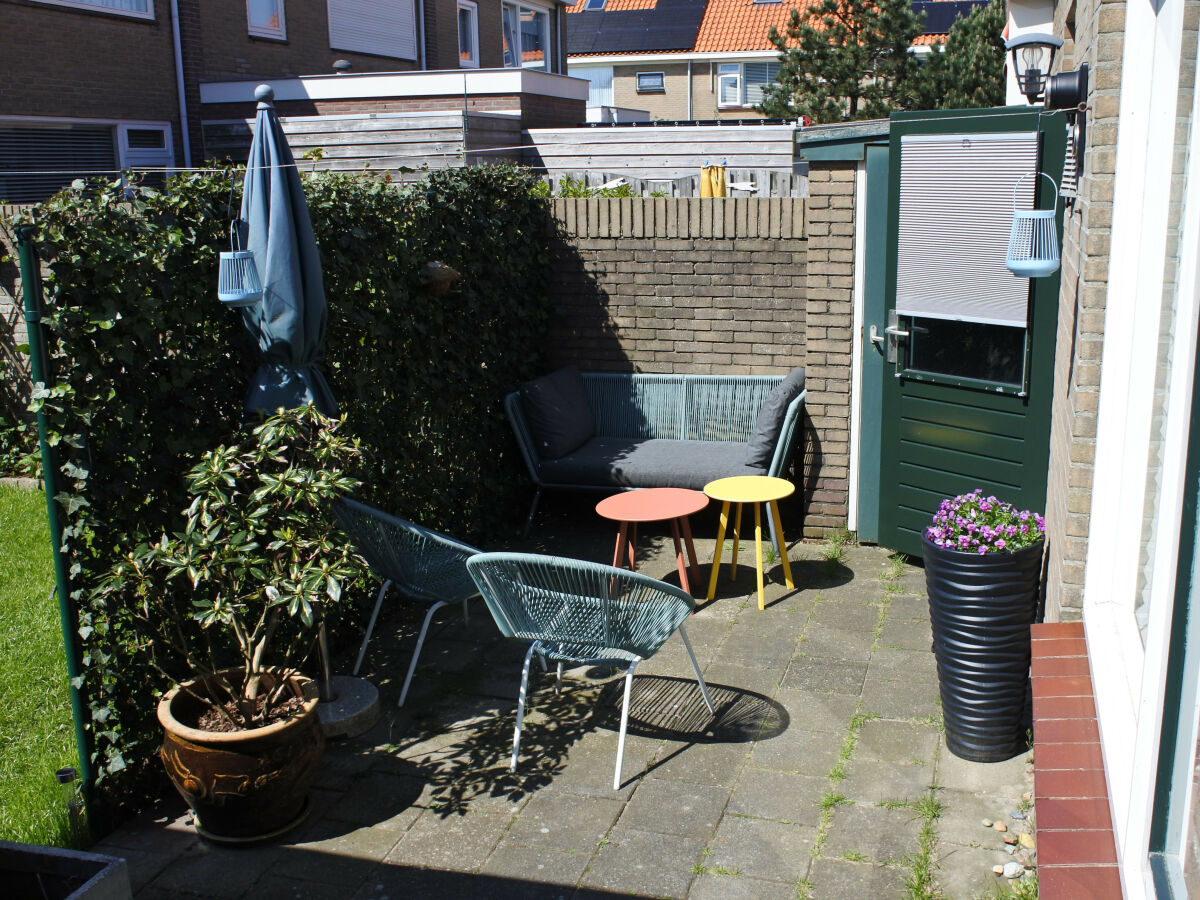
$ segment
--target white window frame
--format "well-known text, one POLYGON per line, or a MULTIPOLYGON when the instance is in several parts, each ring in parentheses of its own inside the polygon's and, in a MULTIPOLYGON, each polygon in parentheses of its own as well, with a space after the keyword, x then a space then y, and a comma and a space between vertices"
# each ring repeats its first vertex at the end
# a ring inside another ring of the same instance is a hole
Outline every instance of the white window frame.
POLYGON ((282 40, 286 40, 286 29, 285 0, 274 0, 278 8, 279 22, 278 28, 272 28, 254 25, 251 18, 251 0, 246 0, 246 13, 248 34, 255 37, 282 40))
POLYGON ((554 20, 553 11, 550 7, 524 0, 506 0, 501 5, 502 15, 501 26, 503 30, 503 10, 510 7, 515 13, 515 37, 518 44, 513 53, 514 65, 507 68, 521 68, 536 71, 552 72, 552 51, 554 20), (522 39, 521 22, 521 14, 526 11, 544 14, 546 18, 546 46, 544 50, 544 57, 542 66, 522 64, 523 51, 520 43, 522 39))
POLYGON ((456 23, 458 28, 459 46, 459 68, 478 68, 480 64, 479 37, 479 21, 477 4, 471 0, 457 0, 456 23), (463 35, 461 30, 462 22, 461 15, 464 11, 470 15, 470 28, 468 36, 470 40, 471 54, 470 59, 464 60, 461 56, 463 35))
POLYGON ((154 0, 146 0, 147 11, 126 10, 118 9, 89 2, 85 0, 33 0, 43 4, 97 12, 128 18, 155 20, 154 0))
POLYGON ((727 109, 750 108, 754 105, 748 101, 748 83, 745 72, 745 67, 748 62, 756 64, 761 62, 770 65, 774 60, 753 60, 753 61, 717 64, 715 89, 716 95, 716 104, 719 109, 727 109), (722 102, 723 88, 727 83, 732 84, 737 98, 736 102, 722 102))
POLYGON ((635 92, 639 94, 665 94, 665 72, 661 71, 650 71, 646 72, 638 72, 635 76, 635 92), (642 77, 657 77, 659 84, 655 87, 642 87, 642 77))

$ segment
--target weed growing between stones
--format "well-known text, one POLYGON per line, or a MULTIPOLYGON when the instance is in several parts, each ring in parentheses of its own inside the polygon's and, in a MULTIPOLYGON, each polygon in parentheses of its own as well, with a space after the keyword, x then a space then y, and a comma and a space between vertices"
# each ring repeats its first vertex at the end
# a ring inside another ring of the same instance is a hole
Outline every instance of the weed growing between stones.
POLYGON ((903 861, 909 872, 905 878, 905 900, 939 900, 943 896, 934 878, 935 861, 934 850, 937 840, 937 822, 944 810, 944 804, 935 796, 938 789, 935 785, 918 800, 902 805, 912 809, 922 823, 918 836, 918 850, 903 861))

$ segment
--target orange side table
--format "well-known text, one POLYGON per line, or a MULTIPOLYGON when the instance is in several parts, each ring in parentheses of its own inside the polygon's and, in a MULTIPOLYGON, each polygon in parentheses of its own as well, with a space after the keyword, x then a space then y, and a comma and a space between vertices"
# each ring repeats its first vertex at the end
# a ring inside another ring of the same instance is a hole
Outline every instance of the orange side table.
POLYGON ((673 538, 682 590, 692 593, 681 544, 681 534, 686 546, 693 580, 699 583, 698 562, 687 517, 705 508, 710 500, 703 492, 677 488, 646 488, 622 492, 606 498, 597 504, 596 511, 602 517, 619 523, 612 566, 621 566, 626 559, 631 570, 636 570, 635 550, 638 523, 669 521, 673 538))
POLYGON ((768 476, 734 476, 709 482, 703 489, 708 496, 723 502, 707 599, 713 600, 722 553, 722 547, 728 524, 728 515, 731 503, 737 503, 731 563, 731 576, 736 577, 738 544, 743 503, 750 503, 754 505, 758 607, 765 610, 762 547, 761 504, 767 502, 774 525, 787 586, 794 590, 794 586, 777 501, 793 494, 794 486, 786 480, 768 476))

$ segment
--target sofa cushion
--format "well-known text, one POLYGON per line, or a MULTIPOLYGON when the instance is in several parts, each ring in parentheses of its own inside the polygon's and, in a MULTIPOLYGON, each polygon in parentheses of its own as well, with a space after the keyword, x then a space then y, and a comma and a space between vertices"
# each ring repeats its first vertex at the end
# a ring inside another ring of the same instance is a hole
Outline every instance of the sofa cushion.
POLYGON ((546 484, 581 486, 651 487, 673 487, 700 490, 710 481, 734 475, 763 475, 766 468, 745 465, 747 444, 739 442, 596 437, 561 458, 542 460, 538 472, 546 484))
POLYGON ((744 463, 749 466, 766 469, 770 466, 782 429, 788 407, 805 388, 805 372, 803 367, 796 367, 768 395, 759 412, 754 432, 748 443, 744 463))
POLYGON ((594 424, 580 372, 575 366, 567 366, 550 374, 523 384, 520 391, 524 410, 537 451, 542 459, 555 459, 565 456, 592 438, 595 431, 594 424))

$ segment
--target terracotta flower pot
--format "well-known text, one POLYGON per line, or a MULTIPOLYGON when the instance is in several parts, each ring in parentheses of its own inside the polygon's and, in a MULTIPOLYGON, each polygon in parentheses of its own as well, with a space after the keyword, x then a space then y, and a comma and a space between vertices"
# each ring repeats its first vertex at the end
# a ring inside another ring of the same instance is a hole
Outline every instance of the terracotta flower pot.
MULTIPOLYGON (((261 728, 229 733, 203 731, 181 723, 195 720, 204 705, 182 688, 169 692, 159 703, 157 714, 165 733, 161 756, 169 777, 194 813, 198 830, 206 837, 222 842, 246 842, 269 839, 287 831, 302 822, 308 812, 308 792, 317 770, 325 743, 318 716, 315 683, 300 676, 292 679, 291 690, 304 699, 304 712, 297 717, 261 728)), ((184 686, 203 693, 203 683, 191 682, 184 686)))
POLYGON ((1040 583, 1044 541, 1013 552, 997 552, 980 555, 939 547, 923 537, 925 570, 947 748, 958 757, 982 763, 1009 759, 1026 749, 1025 722, 1031 650, 1029 629, 1035 618, 1040 583))

